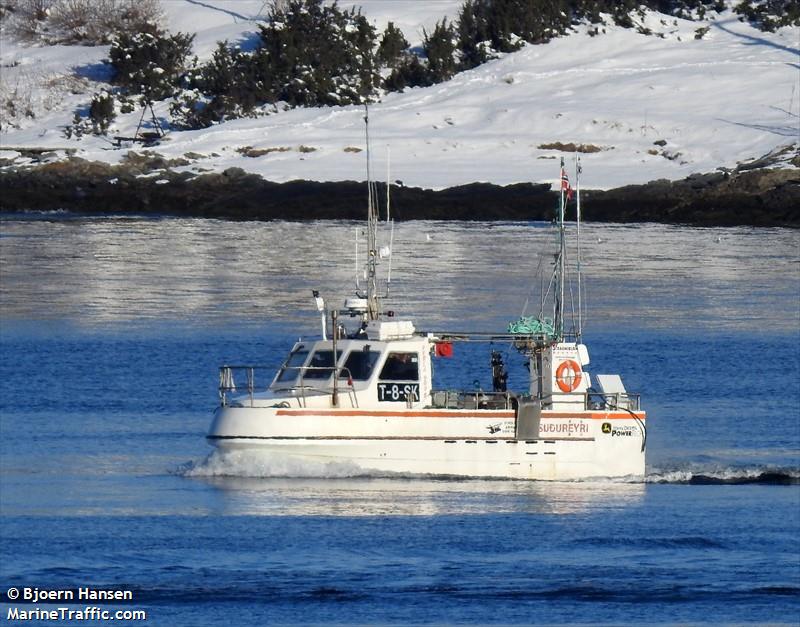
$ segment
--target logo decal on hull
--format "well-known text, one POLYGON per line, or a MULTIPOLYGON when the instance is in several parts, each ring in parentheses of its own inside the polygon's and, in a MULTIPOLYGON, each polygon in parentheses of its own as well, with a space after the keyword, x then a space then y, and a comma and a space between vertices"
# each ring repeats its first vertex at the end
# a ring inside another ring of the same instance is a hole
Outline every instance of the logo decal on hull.
POLYGON ((601 426, 602 433, 609 434, 613 437, 630 437, 634 436, 636 428, 630 425, 616 426, 612 427, 611 422, 604 422, 601 426))

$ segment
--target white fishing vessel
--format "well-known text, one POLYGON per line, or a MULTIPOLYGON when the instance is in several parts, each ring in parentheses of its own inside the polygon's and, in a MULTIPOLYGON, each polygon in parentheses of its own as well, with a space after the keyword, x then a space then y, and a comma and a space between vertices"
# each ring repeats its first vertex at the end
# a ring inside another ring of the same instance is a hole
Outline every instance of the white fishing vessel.
MULTIPOLYGON (((627 392, 618 375, 589 374, 589 352, 581 340, 580 280, 578 284, 578 317, 568 332, 564 307, 568 273, 565 213, 571 193, 562 161, 561 199, 556 222, 557 244, 554 267, 538 316, 522 318, 501 334, 419 331, 411 320, 396 318, 382 306, 388 294, 387 283, 379 279, 379 262, 391 252, 379 244, 379 222, 374 187, 368 183, 368 215, 362 284, 357 280, 355 296, 346 300, 343 308, 328 312, 324 300, 314 293, 322 324, 321 338, 296 342, 278 371, 257 365, 220 367, 220 404, 215 413, 207 439, 222 451, 253 449, 276 459, 319 463, 340 462, 372 472, 546 480, 569 480, 596 477, 642 476, 645 472, 646 426, 638 395, 627 392), (487 351, 493 379, 492 391, 434 389, 433 371, 436 360, 450 357, 457 342, 508 342, 526 358, 529 374, 528 388, 516 392, 506 389, 507 375, 500 352, 487 351)), ((577 217, 579 226, 580 189, 576 173, 577 217)))

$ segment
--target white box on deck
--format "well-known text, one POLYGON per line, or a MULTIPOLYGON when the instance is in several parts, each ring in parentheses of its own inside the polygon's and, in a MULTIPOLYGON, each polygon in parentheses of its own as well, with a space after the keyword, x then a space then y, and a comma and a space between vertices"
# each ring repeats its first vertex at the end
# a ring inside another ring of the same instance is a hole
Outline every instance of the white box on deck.
POLYGON ((619 375, 597 374, 595 376, 596 386, 599 392, 606 394, 626 394, 625 388, 619 375))
POLYGON ((366 330, 367 336, 370 340, 384 341, 389 340, 407 338, 413 336, 415 329, 412 321, 394 321, 374 320, 368 322, 366 330))

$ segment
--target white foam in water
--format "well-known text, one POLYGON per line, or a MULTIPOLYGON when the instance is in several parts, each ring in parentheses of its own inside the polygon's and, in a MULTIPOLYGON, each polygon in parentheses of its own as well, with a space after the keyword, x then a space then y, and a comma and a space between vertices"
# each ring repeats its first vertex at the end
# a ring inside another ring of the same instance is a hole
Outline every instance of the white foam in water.
POLYGON ((669 468, 652 468, 644 478, 644 483, 687 483, 691 482, 736 484, 741 483, 800 483, 800 468, 757 466, 727 466, 713 465, 705 466, 701 464, 689 463, 683 467, 669 468))
MULTIPOLYGON (((297 478, 342 478, 365 477, 393 477, 430 479, 430 475, 414 475, 407 473, 390 473, 367 470, 353 462, 304 460, 286 456, 268 455, 255 450, 226 451, 213 451, 205 460, 189 462, 177 469, 176 473, 186 477, 297 478)), ((590 482, 670 484, 709 483, 741 484, 746 483, 800 484, 800 468, 757 466, 734 466, 710 465, 688 462, 669 467, 651 467, 645 477, 632 476, 609 478, 592 478, 590 482)))
POLYGON ((285 456, 265 455, 259 451, 244 450, 226 452, 214 451, 202 462, 191 462, 179 470, 179 474, 188 477, 243 477, 266 478, 340 478, 362 476, 367 476, 371 474, 354 463, 331 461, 327 462, 299 459, 285 456))

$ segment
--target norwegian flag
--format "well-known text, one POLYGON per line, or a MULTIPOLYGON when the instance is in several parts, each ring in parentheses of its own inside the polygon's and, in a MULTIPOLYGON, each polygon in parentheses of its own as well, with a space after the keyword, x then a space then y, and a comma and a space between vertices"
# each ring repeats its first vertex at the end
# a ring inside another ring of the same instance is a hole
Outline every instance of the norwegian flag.
POLYGON ((561 188, 562 192, 566 192, 567 201, 571 200, 573 196, 573 190, 570 185, 569 181, 568 176, 564 168, 562 166, 561 171, 561 188))

